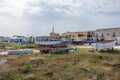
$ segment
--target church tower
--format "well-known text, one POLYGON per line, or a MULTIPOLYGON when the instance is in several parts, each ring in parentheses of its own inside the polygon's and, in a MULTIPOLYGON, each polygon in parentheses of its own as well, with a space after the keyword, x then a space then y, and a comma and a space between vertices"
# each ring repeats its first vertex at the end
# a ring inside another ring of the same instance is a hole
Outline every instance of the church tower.
POLYGON ((54 27, 52 27, 52 33, 54 33, 54 27))
POLYGON ((52 28, 52 32, 50 34, 51 37, 59 37, 61 35, 59 33, 55 33, 54 28, 53 26, 52 28))

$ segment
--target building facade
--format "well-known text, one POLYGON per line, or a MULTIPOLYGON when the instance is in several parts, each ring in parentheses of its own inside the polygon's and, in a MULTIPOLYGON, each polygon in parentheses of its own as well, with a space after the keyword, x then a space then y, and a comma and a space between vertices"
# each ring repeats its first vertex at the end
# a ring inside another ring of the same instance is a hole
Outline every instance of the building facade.
POLYGON ((63 32, 62 37, 66 37, 70 38, 74 41, 80 41, 87 38, 87 32, 66 32, 68 33, 64 33, 63 32))
POLYGON ((23 36, 13 36, 10 40, 11 43, 18 43, 23 44, 27 44, 28 40, 28 38, 23 36))
POLYGON ((63 37, 71 38, 73 41, 83 41, 88 39, 89 38, 95 37, 94 36, 94 32, 92 31, 87 31, 83 32, 71 32, 63 33, 62 36, 63 37))
POLYGON ((59 37, 61 35, 58 33, 51 32, 50 35, 50 37, 59 37))
POLYGON ((9 44, 10 40, 10 37, 8 37, 0 36, 0 42, 8 42, 9 44))
POLYGON ((116 40, 119 36, 120 38, 120 28, 109 28, 105 29, 99 29, 95 31, 94 30, 95 36, 95 37, 98 41, 109 40, 116 40))
POLYGON ((60 36, 64 37, 61 39, 64 39, 65 42, 65 39, 68 43, 69 42, 73 44, 80 45, 88 41, 87 40, 87 39, 92 37, 93 36, 93 32, 91 31, 86 32, 88 31, 84 32, 70 32, 64 33, 60 36))
POLYGON ((0 42, 4 42, 4 37, 2 36, 0 36, 0 42))
POLYGON ((53 26, 52 28, 52 32, 48 35, 51 37, 60 37, 60 34, 59 33, 55 33, 54 28, 53 26))

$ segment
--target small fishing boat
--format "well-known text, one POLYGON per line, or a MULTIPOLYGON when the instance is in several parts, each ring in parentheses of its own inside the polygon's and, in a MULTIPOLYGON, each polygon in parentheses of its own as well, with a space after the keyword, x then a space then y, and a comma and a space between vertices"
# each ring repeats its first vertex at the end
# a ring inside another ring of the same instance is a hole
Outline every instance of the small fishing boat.
POLYGON ((31 49, 21 49, 19 50, 7 50, 8 55, 17 54, 19 54, 30 53, 34 51, 31 49))
POLYGON ((106 50, 110 51, 108 50, 113 50, 114 46, 115 46, 116 42, 115 40, 107 40, 99 42, 95 43, 92 43, 91 45, 93 49, 100 50, 101 51, 106 50))
POLYGON ((61 44, 61 41, 42 41, 37 43, 36 41, 36 44, 47 45, 52 45, 61 44))

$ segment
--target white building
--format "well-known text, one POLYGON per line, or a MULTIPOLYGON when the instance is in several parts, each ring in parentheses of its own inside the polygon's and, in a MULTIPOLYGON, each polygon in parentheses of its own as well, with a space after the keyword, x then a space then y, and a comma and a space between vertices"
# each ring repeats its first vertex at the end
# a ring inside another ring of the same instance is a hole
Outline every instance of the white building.
POLYGON ((0 42, 4 42, 4 37, 2 35, 0 38, 0 42))
POLYGON ((119 45, 120 41, 119 38, 120 40, 120 27, 118 28, 109 28, 103 29, 99 29, 94 32, 95 33, 95 37, 96 39, 101 41, 102 40, 116 40, 119 45))

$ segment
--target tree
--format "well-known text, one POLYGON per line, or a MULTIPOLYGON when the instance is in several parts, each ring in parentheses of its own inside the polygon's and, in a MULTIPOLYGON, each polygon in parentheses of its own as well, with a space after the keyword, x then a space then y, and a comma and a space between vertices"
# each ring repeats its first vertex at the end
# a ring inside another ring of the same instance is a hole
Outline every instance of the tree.
POLYGON ((34 38, 32 37, 31 36, 28 40, 28 44, 31 44, 29 45, 34 44, 34 38))

